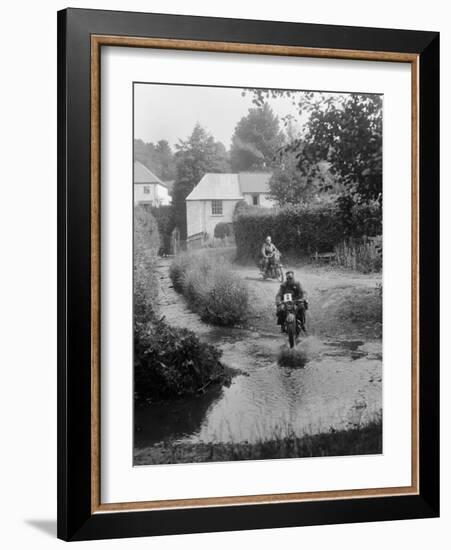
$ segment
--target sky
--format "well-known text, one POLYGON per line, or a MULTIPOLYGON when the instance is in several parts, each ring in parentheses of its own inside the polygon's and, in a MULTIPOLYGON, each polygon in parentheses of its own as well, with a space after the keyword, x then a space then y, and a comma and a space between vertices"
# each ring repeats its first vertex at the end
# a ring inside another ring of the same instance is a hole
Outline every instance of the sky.
MULTIPOLYGON (((241 88, 227 88, 219 87, 152 84, 135 84, 134 91, 134 111, 135 117, 134 137, 147 142, 156 142, 162 139, 167 140, 172 148, 180 139, 185 140, 191 133, 197 122, 213 135, 216 141, 221 141, 228 149, 236 125, 241 118, 247 115, 249 108, 253 107, 251 93, 243 97, 241 88)), ((275 113, 280 117, 290 114, 299 119, 298 113, 290 99, 286 98, 267 99, 275 113)))

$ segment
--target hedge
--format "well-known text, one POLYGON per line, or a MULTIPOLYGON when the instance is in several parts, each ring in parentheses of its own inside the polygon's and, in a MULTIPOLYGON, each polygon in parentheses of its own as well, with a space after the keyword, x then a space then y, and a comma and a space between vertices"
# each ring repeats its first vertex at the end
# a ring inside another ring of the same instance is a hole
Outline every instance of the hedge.
POLYGON ((237 259, 258 259, 263 242, 267 236, 271 236, 273 242, 284 255, 300 257, 316 252, 331 252, 338 243, 350 238, 359 238, 364 235, 371 236, 381 234, 382 228, 381 209, 376 205, 361 205, 354 207, 352 213, 345 218, 339 208, 333 204, 321 204, 317 205, 303 205, 289 206, 279 209, 246 209, 240 212, 234 219, 234 230, 237 247, 237 259))
POLYGON ((155 268, 157 260, 157 254, 160 244, 160 240, 157 222, 150 212, 146 210, 143 206, 135 206, 134 211, 134 284, 135 308, 139 306, 135 305, 138 301, 140 307, 154 310, 159 288, 158 280, 155 268))

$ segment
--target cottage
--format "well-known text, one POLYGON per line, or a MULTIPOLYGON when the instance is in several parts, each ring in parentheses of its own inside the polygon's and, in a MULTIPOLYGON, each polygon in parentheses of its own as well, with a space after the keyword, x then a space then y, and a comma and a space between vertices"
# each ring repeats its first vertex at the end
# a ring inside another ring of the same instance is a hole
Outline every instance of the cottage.
POLYGON ((268 197, 269 189, 269 181, 272 175, 271 173, 256 173, 246 172, 238 174, 239 178, 240 189, 243 197, 247 204, 262 207, 270 207, 274 206, 274 202, 268 197))
POLYGON ((198 235, 206 235, 213 236, 215 226, 220 222, 231 223, 235 207, 238 202, 244 200, 247 204, 262 207, 270 207, 275 204, 268 198, 270 173, 246 173, 231 174, 206 173, 186 199, 187 223, 187 235, 189 240, 198 235))
POLYGON ((171 204, 171 199, 167 185, 162 181, 145 166, 138 161, 134 161, 134 205, 141 204, 154 206, 156 207, 171 204))

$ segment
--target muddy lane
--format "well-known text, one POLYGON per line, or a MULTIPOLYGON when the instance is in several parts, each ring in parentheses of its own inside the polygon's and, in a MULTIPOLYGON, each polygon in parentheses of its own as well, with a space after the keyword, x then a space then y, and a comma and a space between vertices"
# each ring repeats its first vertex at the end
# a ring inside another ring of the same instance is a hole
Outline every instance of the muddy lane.
MULTIPOLYGON (((202 340, 216 345, 222 350, 224 363, 243 372, 234 378, 230 387, 214 389, 201 396, 138 408, 135 412, 135 446, 140 450, 161 441, 190 442, 253 442, 291 435, 311 434, 358 425, 374 418, 382 408, 382 348, 380 340, 369 342, 353 339, 321 339, 309 335, 298 343, 299 360, 291 366, 280 365, 278 361, 282 352, 287 346, 284 335, 278 334, 273 319, 263 319, 259 327, 254 327, 250 330, 239 328, 228 329, 209 326, 187 307, 183 297, 174 291, 168 275, 169 260, 161 260, 158 268, 161 288, 159 301, 161 310, 169 324, 194 330, 202 340)), ((267 303, 267 312, 273 311, 273 302, 278 284, 256 279, 249 282, 254 297, 267 303)), ((245 273, 245 278, 251 278, 251 274, 245 273)))

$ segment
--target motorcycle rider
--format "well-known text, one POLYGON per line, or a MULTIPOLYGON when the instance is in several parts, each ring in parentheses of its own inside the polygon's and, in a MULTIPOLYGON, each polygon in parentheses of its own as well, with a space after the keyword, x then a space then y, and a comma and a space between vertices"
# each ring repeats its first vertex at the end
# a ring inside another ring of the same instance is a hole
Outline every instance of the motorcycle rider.
POLYGON ((262 271, 267 271, 272 265, 274 263, 276 254, 280 254, 278 250, 272 242, 271 236, 267 236, 261 250, 262 259, 261 263, 262 271))
MULTIPOLYGON (((284 332, 284 324, 286 316, 286 311, 283 302, 284 294, 291 294, 293 300, 303 300, 304 298, 305 292, 299 282, 295 280, 293 271, 286 271, 286 281, 281 284, 275 300, 277 309, 276 315, 277 317, 277 323, 281 328, 281 332, 284 332)), ((305 324, 305 309, 307 309, 307 300, 306 302, 298 304, 297 314, 297 318, 300 322, 301 328, 306 333, 305 324)))

